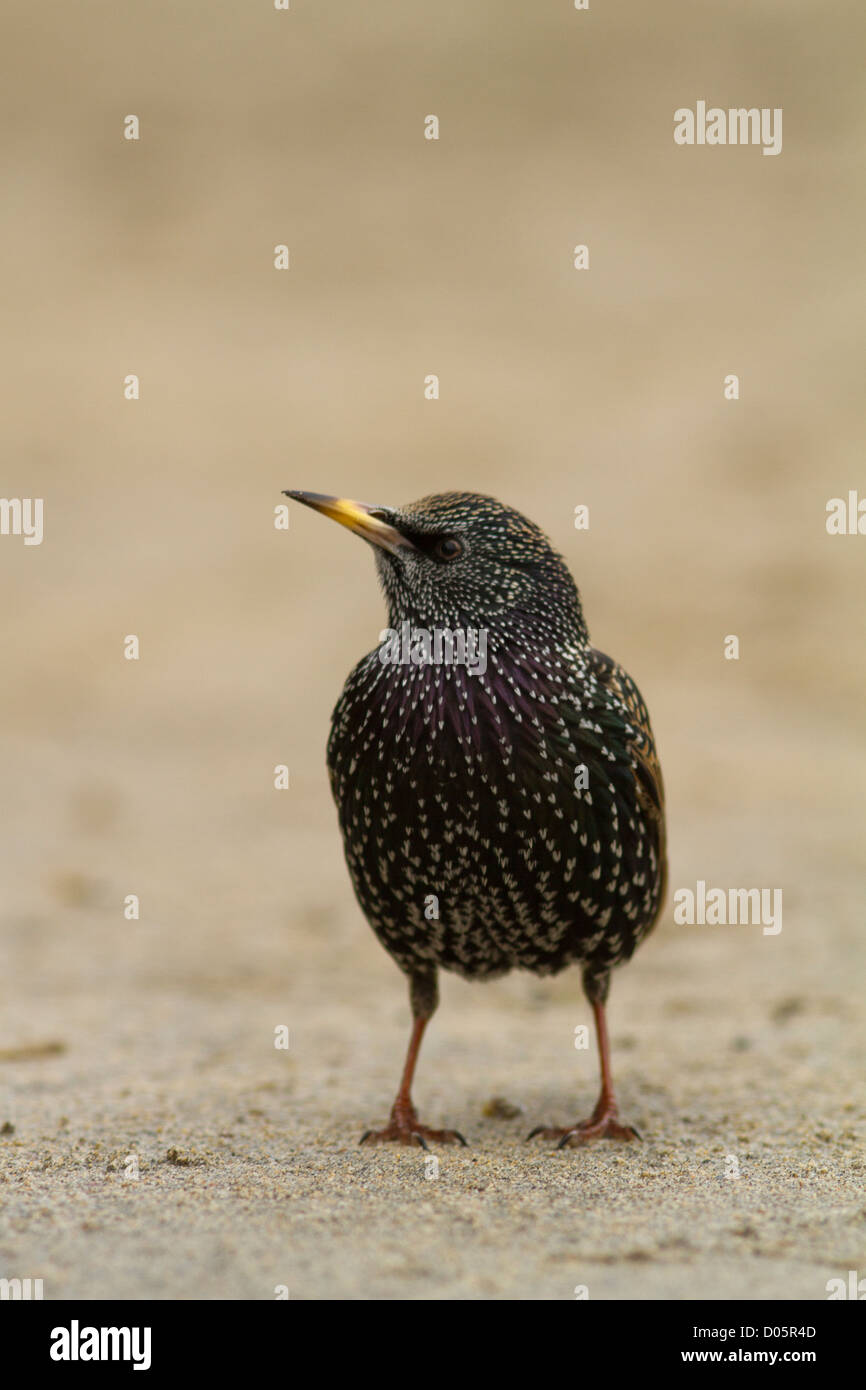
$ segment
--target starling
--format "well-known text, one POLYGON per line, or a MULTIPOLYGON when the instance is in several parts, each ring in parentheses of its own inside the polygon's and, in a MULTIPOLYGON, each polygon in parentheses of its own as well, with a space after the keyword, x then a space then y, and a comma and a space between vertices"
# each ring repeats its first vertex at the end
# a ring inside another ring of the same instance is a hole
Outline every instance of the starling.
POLYGON ((381 942, 408 978, 413 1024, 404 1071, 387 1127, 366 1133, 360 1142, 466 1142, 457 1131, 431 1129, 420 1122, 409 1093, 423 1032, 437 1006, 439 966, 473 980, 492 979, 516 968, 547 976, 578 963, 595 1022, 601 1067, 601 1093, 590 1119, 565 1127, 532 1130, 564 1146, 602 1137, 627 1141, 640 1136, 620 1121, 613 1087, 605 1009, 611 968, 628 959, 659 917, 667 880, 662 776, 646 707, 634 682, 615 661, 590 645, 576 584, 539 526, 492 497, 460 492, 431 496, 398 509, 292 490, 285 494, 341 523, 371 543, 389 612, 389 629, 350 674, 333 714, 327 759, 350 875, 360 906, 381 942))

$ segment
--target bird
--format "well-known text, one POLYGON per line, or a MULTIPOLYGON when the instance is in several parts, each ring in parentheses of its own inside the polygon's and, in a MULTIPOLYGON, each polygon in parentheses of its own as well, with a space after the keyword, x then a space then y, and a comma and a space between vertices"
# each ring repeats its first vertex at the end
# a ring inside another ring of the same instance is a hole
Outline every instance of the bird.
POLYGON ((571 1148, 600 1138, 629 1142, 641 1136, 620 1118, 613 1082, 606 1010, 611 970, 626 961, 660 918, 667 884, 665 801, 660 763, 646 705, 634 681, 616 661, 591 645, 578 590, 566 563, 536 523, 491 496, 452 490, 395 508, 287 488, 283 494, 348 528, 371 545, 389 616, 378 645, 354 665, 333 712, 326 760, 352 887, 372 930, 408 979, 412 1026, 402 1077, 387 1125, 362 1134, 361 1144, 467 1144, 461 1132, 423 1125, 411 1095, 422 1036, 438 1005, 438 973, 441 968, 473 981, 491 980, 517 968, 544 977, 577 965, 594 1020, 601 1072, 600 1096, 589 1118, 563 1126, 538 1126, 529 1133, 571 1148))

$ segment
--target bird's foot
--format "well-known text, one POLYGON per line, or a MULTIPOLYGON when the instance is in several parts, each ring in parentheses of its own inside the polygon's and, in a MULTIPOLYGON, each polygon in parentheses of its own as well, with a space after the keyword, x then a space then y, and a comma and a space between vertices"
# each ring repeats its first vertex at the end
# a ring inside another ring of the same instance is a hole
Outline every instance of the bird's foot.
POLYGON ((384 1129, 366 1131, 359 1142, 370 1145, 391 1142, 395 1142, 405 1145, 415 1145, 427 1150, 429 1142, 442 1144, 455 1143, 467 1146, 465 1138, 457 1130, 438 1130, 430 1128, 420 1122, 414 1107, 394 1106, 389 1123, 384 1129))
POLYGON ((623 1142, 630 1142, 642 1138, 637 1130, 620 1122, 616 1108, 597 1107, 590 1119, 565 1128, 537 1126, 527 1137, 528 1140, 537 1136, 558 1141, 556 1145, 557 1149, 581 1145, 596 1139, 611 1139, 623 1142))

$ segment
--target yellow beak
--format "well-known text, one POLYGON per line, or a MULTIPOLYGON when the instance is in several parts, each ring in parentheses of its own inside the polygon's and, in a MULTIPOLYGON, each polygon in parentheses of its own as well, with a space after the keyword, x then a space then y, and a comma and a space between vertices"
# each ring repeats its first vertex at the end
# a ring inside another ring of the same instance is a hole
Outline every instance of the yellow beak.
POLYGON ((395 554, 401 551, 413 551, 417 549, 409 540, 375 513, 384 509, 347 499, 301 491, 285 490, 283 494, 318 511, 341 524, 371 543, 385 550, 395 554))

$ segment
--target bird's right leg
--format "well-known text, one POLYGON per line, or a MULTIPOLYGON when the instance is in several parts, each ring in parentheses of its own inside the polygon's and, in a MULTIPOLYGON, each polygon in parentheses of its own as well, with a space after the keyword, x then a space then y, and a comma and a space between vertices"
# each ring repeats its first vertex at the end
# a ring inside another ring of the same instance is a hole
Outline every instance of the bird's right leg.
POLYGON ((427 1148, 427 1142, 467 1144, 462 1135, 457 1130, 434 1130, 420 1123, 411 1098, 411 1087, 422 1038, 427 1024, 438 1004, 438 991, 435 971, 424 973, 413 973, 410 977, 410 999, 413 1017, 413 1026, 399 1090, 391 1112, 389 1124, 381 1130, 367 1130, 359 1143, 375 1144, 386 1142, 395 1142, 427 1148))
POLYGON ((609 973, 599 977, 584 971, 584 988, 594 1013, 601 1068, 601 1093, 591 1117, 572 1126, 562 1128, 538 1126, 527 1136, 528 1140, 538 1135, 545 1138, 558 1140, 558 1149, 600 1138, 629 1142, 640 1137, 637 1130, 620 1122, 617 1102, 614 1092, 605 1005, 609 986, 609 973))

